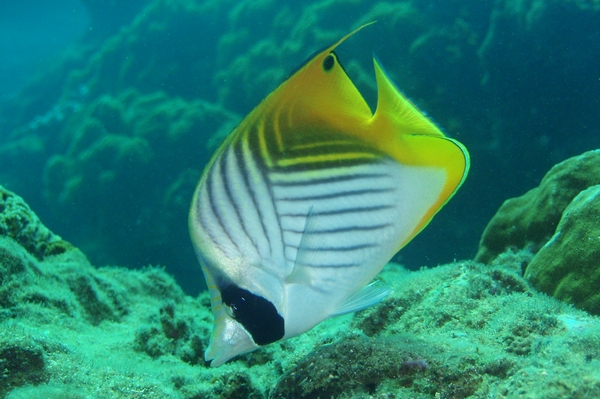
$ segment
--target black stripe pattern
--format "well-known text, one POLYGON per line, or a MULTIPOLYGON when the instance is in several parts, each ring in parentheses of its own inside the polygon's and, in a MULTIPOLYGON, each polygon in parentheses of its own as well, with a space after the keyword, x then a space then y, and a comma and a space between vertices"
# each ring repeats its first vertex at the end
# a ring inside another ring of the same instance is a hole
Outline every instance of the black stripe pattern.
POLYGON ((295 267, 331 269, 354 268, 361 266, 391 236, 398 207, 397 163, 384 155, 361 144, 358 140, 339 134, 329 134, 325 142, 316 134, 291 138, 278 132, 271 126, 259 123, 252 128, 242 131, 224 147, 214 161, 200 189, 198 208, 199 221, 210 240, 227 258, 269 270, 272 274, 285 276, 291 274, 295 267))

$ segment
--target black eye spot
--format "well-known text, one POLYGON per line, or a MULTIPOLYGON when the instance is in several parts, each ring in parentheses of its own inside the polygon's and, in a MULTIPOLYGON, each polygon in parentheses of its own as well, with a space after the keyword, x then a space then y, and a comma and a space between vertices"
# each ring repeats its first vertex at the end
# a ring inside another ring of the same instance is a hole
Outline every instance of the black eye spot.
POLYGON ((323 64, 323 68, 325 72, 329 72, 333 67, 335 63, 335 57, 332 55, 330 54, 324 59, 323 64))
POLYGON ((263 297, 254 294, 233 284, 223 290, 221 294, 223 303, 231 310, 231 316, 245 328, 250 334, 257 345, 263 345, 280 340, 284 335, 285 331, 284 326, 284 321, 273 304, 263 297))

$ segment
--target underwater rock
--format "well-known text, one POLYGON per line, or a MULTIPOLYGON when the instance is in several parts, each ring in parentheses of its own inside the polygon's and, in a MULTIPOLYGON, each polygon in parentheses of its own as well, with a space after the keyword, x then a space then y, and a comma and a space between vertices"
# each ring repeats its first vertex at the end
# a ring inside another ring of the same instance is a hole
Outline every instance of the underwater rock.
POLYGON ((39 346, 34 343, 28 343, 24 345, 8 340, 5 341, 0 335, 0 367, 3 371, 0 387, 0 397, 4 398, 11 388, 27 385, 37 385, 48 381, 49 377, 46 367, 46 363, 43 350, 39 346))
MULTIPOLYGON (((135 326, 144 325, 165 301, 177 307, 186 300, 180 288, 162 270, 149 268, 143 271, 130 271, 119 268, 95 269, 78 249, 63 241, 46 228, 20 197, 0 186, 0 368, 4 371, 0 377, 0 397, 19 387, 60 381, 68 385, 62 390, 53 385, 30 396, 26 393, 10 396, 15 398, 48 397, 66 397, 72 383, 75 388, 86 384, 81 379, 72 373, 86 362, 96 363, 100 357, 115 357, 101 348, 108 344, 114 352, 128 340, 132 340, 135 326), (134 320, 124 337, 115 334, 116 326, 126 325, 131 313, 140 318, 140 305, 146 303, 150 306, 140 319, 134 320), (102 344, 102 331, 113 337, 102 344)), ((171 398, 160 389, 150 388, 150 382, 127 381, 124 375, 121 387, 145 387, 150 398, 171 398)), ((193 330, 204 333, 203 329, 191 324, 193 330)), ((99 393, 100 397, 122 397, 99 393)), ((100 388, 102 392, 111 389, 107 386, 100 388)), ((199 312, 194 312, 193 321, 199 312)))
POLYGON ((20 196, 0 186, 0 236, 4 236, 9 237, 23 247, 32 255, 41 260, 46 256, 55 255, 68 251, 74 248, 69 243, 53 233, 42 224, 39 219, 20 196))
MULTIPOLYGON (((178 267, 197 264, 191 245, 183 246, 173 244, 190 242, 186 221, 190 200, 205 160, 237 120, 237 116, 209 103, 199 100, 189 102, 178 98, 172 98, 161 92, 145 95, 131 89, 116 96, 105 95, 85 106, 77 116, 71 119, 62 141, 67 150, 64 154, 55 154, 47 161, 44 173, 44 195, 51 210, 48 215, 49 222, 58 229, 69 232, 75 244, 85 252, 94 263, 138 266, 151 262, 169 265, 175 274, 178 267)), ((198 292, 204 282, 198 267, 185 272, 197 275, 196 283, 189 277, 188 292, 198 292)))
POLYGON ((82 252, 49 231, 21 198, 0 186, 0 191, 8 206, 0 207, 0 219, 7 221, 18 221, 22 227, 21 234, 16 235, 10 230, 0 230, 0 303, 3 316, 16 318, 31 311, 41 311, 47 317, 79 317, 96 326, 105 320, 117 321, 128 312, 122 287, 111 284, 107 278, 97 274, 82 252))
MULTIPOLYGON (((600 319, 532 290, 520 275, 522 261, 530 255, 519 251, 499 256, 491 267, 466 261, 411 273, 397 264, 388 264, 378 278, 394 290, 381 304, 361 312, 329 319, 296 338, 266 346, 211 369, 202 357, 213 324, 208 293, 203 291, 197 299, 186 295, 170 276, 160 269, 129 270, 117 267, 94 268, 77 248, 38 258, 12 237, 16 235, 5 229, 0 234, 0 368, 0 396, 10 399, 53 398, 87 398, 208 399, 323 398, 380 398, 437 399, 505 397, 561 399, 565 397, 600 397, 600 319)), ((3 189, 4 203, 14 203, 1 209, 0 220, 5 220, 15 207, 37 228, 22 245, 40 249, 51 234, 17 195, 3 189)))
MULTIPOLYGON (((403 354, 412 358, 413 354, 401 345, 385 345, 372 339, 366 339, 354 338, 326 346, 313 352, 303 359, 289 372, 279 380, 275 388, 270 394, 270 398, 288 398, 338 397, 343 393, 350 394, 360 388, 366 393, 373 392, 384 379, 396 377, 400 373, 403 354)), ((422 366, 414 370, 426 370, 428 364, 422 360, 422 366)))
POLYGON ((557 356, 572 356, 567 351, 571 350, 588 357, 590 363, 597 363, 598 352, 594 347, 600 340, 599 320, 534 292, 519 274, 521 259, 517 253, 511 257, 505 257, 501 267, 466 262, 413 273, 404 272, 390 264, 381 274, 380 279, 394 288, 394 293, 379 305, 353 316, 350 331, 332 344, 318 347, 299 362, 287 363, 293 366, 280 379, 270 394, 270 398, 475 398, 492 397, 561 398, 571 395, 584 398, 588 389, 600 394, 600 379, 585 362, 573 359, 575 363, 559 361, 557 356), (562 388, 558 375, 566 372, 565 363, 570 365, 575 383, 567 388, 562 388), (579 316, 570 316, 571 311, 577 312, 579 316))
POLYGON ((206 338, 211 332, 204 326, 199 326, 195 323, 191 322, 195 319, 195 315, 191 314, 181 317, 178 313, 176 316, 177 308, 173 302, 166 302, 159 310, 159 316, 158 321, 154 318, 146 325, 139 328, 135 333, 134 350, 145 353, 154 358, 158 358, 162 356, 170 354, 179 358, 183 361, 192 365, 204 363, 203 356, 206 345, 206 338))
POLYGON ((519 250, 527 248, 535 253, 553 236, 563 213, 571 201, 582 191, 592 186, 600 184, 600 150, 594 150, 575 157, 570 158, 554 166, 544 177, 538 187, 531 190, 519 197, 506 200, 488 224, 482 236, 475 260, 484 263, 490 263, 500 254, 510 248, 519 250))
POLYGON ((524 277, 529 281, 539 290, 596 315, 600 315, 600 185, 595 185, 581 192, 568 206, 564 212, 554 235, 538 252, 527 267, 524 277))
POLYGON ((383 382, 387 385, 385 390, 392 393, 392 386, 397 386, 397 393, 410 390, 414 395, 434 395, 439 392, 443 397, 462 398, 469 397, 476 391, 481 380, 480 371, 476 373, 471 364, 458 356, 449 364, 441 355, 444 351, 412 335, 399 334, 394 336, 375 339, 352 337, 316 350, 297 363, 295 367, 281 378, 269 395, 269 399, 358 397, 375 394, 383 382), (470 370, 459 367, 453 368, 461 364, 470 370))
POLYGON ((119 28, 128 23, 148 4, 153 0, 131 0, 124 3, 116 3, 110 0, 81 0, 82 4, 87 8, 90 20, 89 24, 90 26, 89 31, 86 35, 91 36, 95 39, 106 37, 117 32, 119 28))

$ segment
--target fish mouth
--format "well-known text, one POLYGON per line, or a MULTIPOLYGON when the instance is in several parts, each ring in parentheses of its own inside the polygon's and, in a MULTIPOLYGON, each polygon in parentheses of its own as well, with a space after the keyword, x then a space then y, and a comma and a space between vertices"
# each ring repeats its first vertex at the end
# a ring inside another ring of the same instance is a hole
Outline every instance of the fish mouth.
POLYGON ((211 367, 217 367, 236 356, 253 351, 259 348, 245 329, 242 325, 229 316, 225 315, 215 322, 209 345, 205 353, 205 361, 211 361, 211 367))

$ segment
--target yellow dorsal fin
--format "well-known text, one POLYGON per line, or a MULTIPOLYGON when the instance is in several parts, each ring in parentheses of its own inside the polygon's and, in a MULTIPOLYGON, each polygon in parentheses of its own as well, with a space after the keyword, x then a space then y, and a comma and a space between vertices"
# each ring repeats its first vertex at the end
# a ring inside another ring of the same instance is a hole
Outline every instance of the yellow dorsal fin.
POLYGON ((398 250, 427 225, 433 216, 454 194, 465 180, 470 166, 469 154, 463 144, 445 136, 441 130, 421 111, 397 89, 376 58, 374 62, 378 91, 378 100, 376 112, 369 123, 369 128, 362 132, 363 138, 382 151, 404 165, 410 166, 439 168, 445 171, 446 179, 438 199, 421 219, 408 240, 398 246, 398 250))
POLYGON ((381 127, 390 128, 397 134, 422 134, 429 135, 444 136, 440 129, 428 118, 409 100, 398 90, 385 71, 378 60, 374 57, 374 66, 378 90, 378 97, 377 108, 373 119, 373 123, 381 127))
POLYGON ((468 168, 468 154, 465 148, 459 143, 445 136, 441 130, 421 111, 397 89, 377 59, 374 57, 374 63, 378 92, 378 98, 377 109, 370 123, 369 130, 364 132, 366 139, 401 163, 410 165, 437 166, 447 169, 450 175, 457 174, 460 181, 468 168), (430 140, 423 140, 418 137, 428 136, 430 140))

